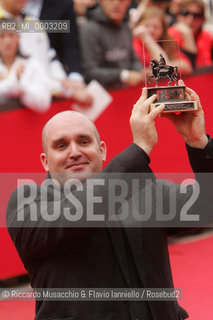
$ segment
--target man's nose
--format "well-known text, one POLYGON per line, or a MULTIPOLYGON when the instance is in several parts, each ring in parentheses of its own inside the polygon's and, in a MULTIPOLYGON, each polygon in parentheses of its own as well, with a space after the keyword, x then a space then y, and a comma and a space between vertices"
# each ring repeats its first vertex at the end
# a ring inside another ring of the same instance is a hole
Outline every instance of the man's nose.
POLYGON ((69 151, 69 157, 72 158, 79 158, 81 155, 81 153, 79 145, 73 142, 73 143, 70 144, 69 151))

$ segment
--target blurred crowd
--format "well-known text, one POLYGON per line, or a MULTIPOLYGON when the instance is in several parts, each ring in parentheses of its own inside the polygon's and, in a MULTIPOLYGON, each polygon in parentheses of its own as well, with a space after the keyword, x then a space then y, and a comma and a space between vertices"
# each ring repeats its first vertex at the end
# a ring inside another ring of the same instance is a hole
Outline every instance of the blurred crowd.
POLYGON ((34 33, 6 31, 0 33, 0 98, 17 97, 24 106, 39 112, 48 111, 53 97, 69 98, 80 106, 89 107, 93 100, 87 89, 87 84, 95 79, 107 90, 136 86, 145 84, 146 77, 151 59, 158 59, 163 56, 167 65, 177 66, 181 75, 191 74, 199 68, 213 65, 213 0, 144 0, 138 1, 122 0, 9 0, 0 0, 0 22, 14 19, 26 21, 33 20, 67 20, 70 24, 70 32, 48 33, 43 30, 34 33))

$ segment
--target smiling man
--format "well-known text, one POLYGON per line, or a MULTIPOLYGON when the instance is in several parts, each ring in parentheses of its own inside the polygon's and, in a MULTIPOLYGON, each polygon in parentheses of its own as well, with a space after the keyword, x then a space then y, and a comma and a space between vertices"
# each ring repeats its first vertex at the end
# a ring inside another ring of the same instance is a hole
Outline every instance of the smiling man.
POLYGON ((42 142, 44 153, 41 154, 41 161, 45 170, 51 173, 51 177, 61 181, 68 179, 71 175, 80 180, 84 181, 92 175, 99 173, 102 169, 102 161, 104 161, 106 157, 106 146, 104 142, 100 141, 100 137, 94 124, 83 115, 74 111, 66 111, 58 114, 48 121, 43 130, 42 137, 42 142))
MULTIPOLYGON (((133 108, 130 122, 133 138, 133 143, 121 153, 116 156, 102 171, 102 163, 106 155, 105 143, 100 140, 97 130, 92 122, 82 114, 71 111, 66 111, 58 114, 48 121, 43 130, 42 139, 44 152, 40 155, 42 163, 51 178, 57 179, 60 184, 60 189, 53 182, 47 192, 44 185, 33 185, 31 195, 28 186, 21 186, 12 193, 7 210, 7 222, 9 233, 26 268, 30 275, 32 288, 37 289, 65 291, 73 292, 74 288, 79 288, 83 292, 88 289, 93 292, 105 293, 104 288, 112 288, 116 290, 136 288, 173 288, 173 284, 167 245, 167 235, 173 232, 167 228, 119 228, 109 228, 104 224, 91 228, 87 225, 83 228, 77 228, 75 224, 65 224, 61 212, 68 212, 70 217, 75 215, 76 209, 72 202, 73 198, 81 204, 83 215, 88 212, 87 192, 86 188, 88 181, 94 180, 93 176, 97 174, 99 180, 106 178, 108 173, 112 177, 125 179, 128 173, 135 173, 143 179, 142 173, 148 174, 155 187, 155 178, 149 166, 150 155, 158 140, 155 122, 157 116, 163 111, 164 106, 159 106, 149 113, 150 104, 156 99, 155 95, 147 99, 147 90, 143 89, 142 95, 133 108), (63 186, 68 179, 74 177, 80 179, 82 183, 81 190, 63 190, 63 186), (57 223, 43 224, 43 216, 58 214, 57 223), (17 225, 17 217, 23 208, 24 218, 17 225), (25 199, 29 199, 26 206, 25 199)), ((178 320, 187 318, 187 313, 178 305, 177 301, 148 301, 144 300, 136 301, 117 300, 93 301, 83 295, 79 301, 63 299, 58 301, 48 301, 48 299, 37 299, 35 320, 104 320, 178 320)), ((199 97, 191 90, 187 88, 187 98, 198 101, 199 109, 188 115, 173 115, 169 117, 188 144, 187 148, 192 166, 194 171, 213 171, 213 140, 205 134, 203 111, 199 101, 199 97)), ((103 202, 99 202, 93 215, 106 215, 107 189, 104 185, 97 185, 95 195, 102 196, 103 202)), ((177 198, 177 211, 179 212, 183 206, 191 197, 191 188, 177 198)), ((181 186, 169 185, 165 183, 163 196, 167 202, 171 190, 179 190, 181 186)), ((189 213, 201 213, 205 208, 198 203, 190 208, 189 213)), ((212 189, 212 179, 209 183, 212 189)), ((209 203, 212 209, 212 199, 209 203)))

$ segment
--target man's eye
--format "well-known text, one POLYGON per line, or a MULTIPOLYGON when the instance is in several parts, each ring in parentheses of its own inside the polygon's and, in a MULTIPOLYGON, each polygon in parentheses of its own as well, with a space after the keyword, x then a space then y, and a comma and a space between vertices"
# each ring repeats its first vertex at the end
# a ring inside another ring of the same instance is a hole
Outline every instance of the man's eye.
POLYGON ((86 139, 80 141, 81 146, 82 145, 87 145, 89 142, 89 140, 84 140, 86 139))
POLYGON ((63 149, 67 146, 64 144, 59 144, 55 147, 58 149, 63 149))

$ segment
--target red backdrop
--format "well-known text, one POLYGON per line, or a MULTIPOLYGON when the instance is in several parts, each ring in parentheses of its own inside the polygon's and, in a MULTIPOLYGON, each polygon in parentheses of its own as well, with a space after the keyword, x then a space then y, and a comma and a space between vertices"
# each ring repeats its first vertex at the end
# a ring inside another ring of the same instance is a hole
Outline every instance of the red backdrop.
MULTIPOLYGON (((67 110, 70 106, 70 101, 65 101, 61 102, 54 102, 51 107, 50 111, 42 115, 33 113, 32 111, 25 109, 19 109, 0 113, 1 155, 1 173, 18 172, 43 172, 39 157, 41 150, 41 131, 43 126, 50 117, 63 110, 67 110)), ((131 113, 132 107, 139 97, 141 92, 141 88, 131 89, 111 92, 113 97, 113 101, 97 120, 96 124, 102 138, 107 143, 108 151, 107 163, 114 156, 125 148, 132 140, 129 124, 129 118, 131 113)), ((192 172, 188 162, 184 143, 181 138, 167 119, 159 118, 157 121, 157 129, 159 138, 159 142, 152 154, 151 159, 151 166, 154 172, 192 172)), ((1 223, 0 230, 0 280, 23 273, 24 269, 6 230, 1 223)), ((200 96, 206 119, 206 131, 213 135, 212 119, 213 115, 213 74, 208 74, 190 77, 185 80, 186 85, 194 89, 200 96)), ((1 175, 0 184, 1 199, 0 204, 0 221, 4 219, 7 201, 14 187, 7 175, 1 175)))

